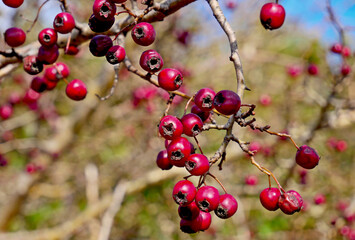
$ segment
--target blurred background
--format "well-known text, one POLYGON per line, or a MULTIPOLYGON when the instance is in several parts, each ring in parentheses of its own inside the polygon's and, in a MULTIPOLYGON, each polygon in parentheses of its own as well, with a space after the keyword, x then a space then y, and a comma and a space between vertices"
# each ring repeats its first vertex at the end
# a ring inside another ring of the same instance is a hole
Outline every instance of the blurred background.
MULTIPOLYGON (((255 115, 257 125, 270 125, 272 131, 290 133, 298 145, 307 144, 316 149, 321 157, 319 165, 310 171, 294 166, 295 148, 290 141, 246 128, 234 126, 234 134, 241 140, 250 142, 249 148, 257 151, 255 160, 272 171, 286 190, 294 189, 302 195, 306 204, 302 211, 291 216, 285 215, 281 211, 269 212, 259 202, 259 193, 268 186, 268 177, 253 166, 237 144, 231 142, 227 149, 227 158, 221 172, 216 165, 211 171, 238 200, 239 209, 231 219, 222 220, 213 215, 210 230, 191 235, 180 232, 177 207, 171 196, 174 184, 188 174, 186 170, 174 168, 168 171, 159 170, 155 163, 157 154, 165 148, 164 140, 158 136, 156 127, 166 108, 168 94, 127 71, 123 64, 120 68, 118 85, 113 96, 106 101, 99 101, 95 94, 104 95, 108 93, 114 78, 114 68, 103 58, 94 58, 88 50, 88 41, 80 46, 76 56, 61 55, 58 62, 64 62, 71 68, 68 80, 79 79, 87 84, 88 94, 85 100, 76 103, 65 96, 65 82, 60 82, 54 90, 43 93, 37 100, 24 102, 32 77, 23 72, 22 66, 0 79, 0 107, 10 102, 15 103, 11 117, 0 121, 0 219, 0 239, 97 239, 103 218, 117 183, 128 183, 122 205, 115 216, 109 239, 355 239, 355 179, 353 175, 355 152, 355 85, 353 72, 334 88, 344 58, 329 51, 331 45, 339 41, 339 37, 328 17, 325 1, 279 1, 286 9, 286 21, 280 30, 266 31, 259 22, 259 10, 266 1, 220 0, 220 4, 237 37, 246 83, 251 90, 244 93, 243 104, 256 104, 255 115), (318 74, 310 75, 307 70, 310 63, 317 66, 318 74), (328 107, 324 108, 333 89, 335 92, 328 107), (321 127, 314 129, 320 120, 321 127)), ((225 89, 236 90, 235 69, 229 60, 230 50, 226 36, 214 18, 206 1, 196 1, 161 22, 153 23, 158 36, 153 45, 146 47, 136 45, 128 33, 125 44, 126 53, 136 67, 141 70, 138 63, 141 52, 151 48, 157 50, 164 58, 164 67, 178 68, 184 74, 184 84, 180 90, 190 95, 205 87, 213 88, 216 92, 225 89)), ((9 27, 29 28, 31 24, 26 19, 35 19, 37 7, 44 1, 27 1, 18 10, 12 10, 0 3, 0 29, 2 33, 9 27)), ((346 61, 354 71, 354 57, 355 1, 332 0, 334 14, 346 29, 346 43, 352 50, 346 61)), ((52 25, 53 18, 60 10, 58 1, 50 1, 41 10, 38 22, 27 37, 26 43, 36 42, 38 31, 52 25)), ((199 135, 198 139, 206 156, 212 157, 224 139, 224 131, 210 130, 199 135)), ((93 1, 66 1, 76 20, 85 23, 91 14, 93 1)), ((179 117, 183 115, 186 101, 177 95, 169 112, 179 117)), ((217 123, 226 124, 226 118, 214 116, 217 123)), ((8 49, 1 34, 0 44, 1 50, 8 49)), ((215 181, 208 179, 208 183, 220 189, 215 181)))

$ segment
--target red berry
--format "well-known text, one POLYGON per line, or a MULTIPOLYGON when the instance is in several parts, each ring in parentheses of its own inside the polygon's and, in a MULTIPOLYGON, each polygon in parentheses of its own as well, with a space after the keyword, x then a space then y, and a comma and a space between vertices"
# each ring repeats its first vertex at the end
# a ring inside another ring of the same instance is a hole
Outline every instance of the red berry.
POLYGON ((93 13, 89 19, 89 20, 88 24, 90 28, 93 32, 100 33, 108 31, 113 25, 115 21, 115 18, 109 19, 105 21, 99 20, 93 13))
POLYGON ((182 232, 190 234, 198 232, 200 229, 201 221, 200 223, 200 218, 195 218, 197 219, 189 220, 181 219, 180 224, 180 229, 182 232))
POLYGON ((195 198, 196 193, 196 189, 193 183, 187 180, 182 180, 175 184, 172 195, 175 202, 181 206, 186 206, 190 204, 195 198))
POLYGON ((351 51, 350 47, 346 46, 344 46, 341 53, 344 57, 349 57, 351 55, 351 51))
POLYGON ((264 208, 265 208, 270 211, 274 211, 278 209, 279 208, 278 203, 279 199, 281 195, 280 190, 277 188, 266 188, 261 192, 259 197, 260 199, 260 201, 264 208))
POLYGON ((116 64, 122 62, 125 58, 126 55, 125 50, 124 48, 118 45, 115 45, 110 48, 106 54, 106 58, 109 63, 112 64, 116 64))
POLYGON ((77 101, 82 100, 86 97, 87 91, 85 84, 80 80, 76 79, 74 79, 67 85, 66 90, 66 94, 70 99, 75 100, 77 101))
POLYGON ((195 200, 198 206, 202 211, 207 212, 213 211, 218 207, 219 203, 219 193, 217 189, 211 186, 203 186, 197 191, 196 195, 195 200))
POLYGON ((128 0, 111 0, 111 2, 116 3, 123 3, 127 1, 128 0))
POLYGON ((334 43, 336 44, 333 44, 330 50, 334 53, 336 53, 340 54, 342 52, 342 48, 343 48, 342 44, 338 43, 334 43))
POLYGON ((211 111, 213 108, 213 102, 216 94, 212 89, 208 88, 201 88, 196 94, 194 98, 194 101, 196 105, 197 106, 203 111, 211 111))
POLYGON ((69 76, 70 72, 69 68, 65 63, 59 62, 57 63, 55 63, 54 66, 57 71, 56 76, 58 79, 67 78, 69 76))
POLYGON ((178 137, 180 138, 173 139, 171 143, 169 145, 167 149, 168 153, 168 157, 172 164, 173 165, 179 167, 184 167, 187 160, 191 153, 191 145, 189 141, 185 138, 183 137, 178 137))
POLYGON ((293 65, 291 66, 287 66, 286 70, 287 70, 288 75, 293 78, 295 78, 299 76, 302 72, 302 68, 301 66, 293 65))
POLYGON ((238 208, 238 204, 236 200, 232 195, 228 194, 224 194, 219 196, 219 204, 217 208, 217 209, 214 210, 215 213, 219 218, 226 219, 234 215, 238 208))
POLYGON ((181 118, 181 122, 183 125, 183 133, 188 136, 192 137, 197 135, 202 131, 203 123, 200 117, 193 113, 190 113, 185 115, 181 118))
POLYGON ((8 163, 7 159, 1 154, 0 155, 0 165, 1 167, 5 167, 8 163))
POLYGON ((43 77, 46 85, 47 85, 46 91, 47 90, 49 91, 52 90, 57 86, 57 82, 50 81, 45 77, 43 77))
POLYGON ((212 219, 211 216, 212 215, 208 212, 200 211, 199 217, 198 218, 200 222, 199 232, 200 231, 204 231, 208 229, 210 227, 212 219))
POLYGON ((255 141, 253 143, 252 141, 249 145, 249 150, 255 153, 256 153, 262 150, 262 147, 260 143, 255 141))
POLYGON ((185 220, 193 220, 199 217, 200 211, 200 210, 196 204, 195 201, 192 201, 191 203, 185 206, 179 206, 178 211, 180 218, 184 219, 185 220))
POLYGON ((105 56, 110 48, 113 46, 113 43, 110 37, 105 35, 97 35, 91 39, 89 46, 90 51, 94 56, 99 57, 105 56))
POLYGON ((188 170, 190 174, 196 176, 200 176, 206 173, 209 169, 209 167, 210 167, 208 158, 205 155, 201 154, 194 154, 190 155, 185 163, 185 166, 187 170, 188 170))
POLYGON ((285 19, 285 11, 282 5, 275 3, 266 3, 268 4, 264 4, 260 12, 260 20, 265 29, 272 30, 280 28, 283 24, 285 19))
POLYGON ((26 38, 26 34, 23 30, 19 28, 14 27, 6 30, 4 34, 5 41, 9 46, 13 47, 17 47, 21 45, 25 42, 26 38))
POLYGON ((38 59, 36 56, 28 56, 24 58, 23 61, 24 70, 31 75, 35 75, 39 73, 43 70, 43 65, 38 59))
POLYGON ((37 59, 43 63, 44 64, 52 64, 57 60, 59 56, 59 52, 58 47, 57 45, 53 45, 53 46, 49 48, 41 46, 39 49, 38 54, 38 55, 37 59))
POLYGON ((348 146, 346 141, 344 140, 340 140, 336 142, 335 149, 339 152, 341 152, 346 151, 348 146))
POLYGON ((169 160, 167 150, 162 150, 162 152, 161 150, 157 156, 156 162, 157 166, 163 170, 168 170, 172 168, 173 167, 169 160))
POLYGON ((318 75, 318 66, 315 64, 309 64, 308 68, 307 69, 308 73, 311 75, 318 75))
POLYGON ((296 154, 295 160, 296 158, 296 163, 302 167, 307 169, 311 169, 318 165, 320 158, 316 150, 306 145, 304 145, 300 147, 296 154))
POLYGON ((347 76, 350 72, 351 71, 351 67, 349 65, 345 64, 343 64, 341 68, 341 73, 343 76, 347 76))
POLYGON ((40 32, 38 36, 38 40, 42 46, 47 47, 51 47, 57 43, 58 34, 57 33, 54 29, 50 28, 45 28, 40 32))
POLYGON ((36 103, 39 98, 40 98, 40 94, 36 92, 30 88, 30 89, 27 90, 24 97, 23 98, 23 102, 27 104, 29 104, 36 103))
POLYGON ((279 199, 278 204, 281 210, 286 214, 291 215, 295 213, 295 212, 299 212, 301 210, 303 203, 303 201, 300 195, 295 191, 289 191, 287 192, 282 194, 279 199))
POLYGON ((0 108, 0 117, 4 120, 5 120, 11 117, 11 116, 13 112, 13 106, 10 104, 4 104, 6 105, 2 105, 0 108))
POLYGON ((262 94, 259 99, 260 104, 264 106, 269 106, 272 102, 272 100, 270 96, 266 94, 262 94))
POLYGON ((316 205, 320 205, 326 203, 326 197, 322 194, 318 194, 314 196, 314 202, 316 205))
POLYGON ((16 8, 20 7, 23 4, 24 0, 2 0, 5 5, 9 7, 16 8))
POLYGON ((240 97, 234 92, 229 90, 223 90, 219 92, 218 92, 215 97, 213 103, 214 106, 216 110, 222 114, 227 115, 231 115, 237 113, 240 107, 241 103, 240 97))
POLYGON ((116 7, 115 3, 114 3, 109 0, 95 0, 94 4, 93 5, 93 12, 97 19, 103 21, 109 21, 113 18, 115 17, 116 11, 116 7))
POLYGON ((152 49, 150 50, 145 51, 141 54, 140 61, 140 66, 145 70, 151 73, 157 72, 162 68, 164 63, 162 58, 158 52, 152 49))
POLYGON ((53 26, 54 30, 60 33, 65 34, 70 32, 74 29, 75 25, 75 21, 73 17, 70 13, 66 12, 62 12, 58 14, 57 14, 53 22, 53 26))
POLYGON ((209 119, 210 115, 210 112, 204 111, 201 110, 198 106, 194 105, 193 105, 191 109, 191 113, 193 113, 200 117, 203 122, 205 122, 209 119))
POLYGON ((45 79, 42 77, 34 77, 31 82, 31 89, 33 89, 35 91, 39 93, 43 92, 47 89, 47 85, 45 79))
POLYGON ((183 126, 180 120, 174 116, 168 115, 161 119, 159 126, 159 132, 163 138, 170 140, 180 137, 183 132, 183 126))
POLYGON ((245 184, 252 186, 255 186, 258 182, 258 178, 254 175, 249 175, 245 177, 245 184))
POLYGON ((134 41, 136 43, 143 46, 147 46, 153 43, 155 39, 156 33, 153 26, 149 23, 145 22, 141 22, 134 26, 134 27, 131 32, 132 38, 134 41))
POLYGON ((178 70, 170 68, 166 68, 159 72, 158 77, 159 86, 165 90, 168 91, 174 91, 178 89, 179 89, 183 82, 183 77, 181 73, 178 70))
POLYGON ((75 55, 79 52, 79 48, 78 47, 74 45, 70 45, 68 49, 67 48, 64 54, 71 55, 75 55))

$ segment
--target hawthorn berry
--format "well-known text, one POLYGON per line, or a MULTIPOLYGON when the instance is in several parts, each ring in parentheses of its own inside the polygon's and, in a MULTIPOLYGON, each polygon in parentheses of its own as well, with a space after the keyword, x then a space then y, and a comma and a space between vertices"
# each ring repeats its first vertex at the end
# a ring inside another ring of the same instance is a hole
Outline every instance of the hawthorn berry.
POLYGON ((216 94, 212 89, 208 88, 201 88, 196 94, 194 98, 194 102, 198 108, 199 107, 202 111, 211 111, 213 108, 213 102, 216 94))
POLYGON ((208 212, 200 211, 199 217, 198 218, 200 222, 199 231, 204 231, 208 229, 210 227, 212 219, 211 216, 212 215, 208 212))
POLYGON ((298 150, 295 157, 296 163, 302 167, 307 169, 311 169, 318 165, 320 158, 316 150, 306 145, 302 145, 298 150))
POLYGON ((201 222, 199 216, 198 218, 191 220, 189 220, 181 219, 180 224, 180 229, 182 232, 190 234, 198 232, 200 229, 201 222))
POLYGON ((183 132, 183 125, 179 119, 174 116, 170 115, 167 115, 161 119, 159 126, 159 132, 161 135, 163 137, 168 140, 176 139, 177 138, 181 136, 183 132))
POLYGON ((260 104, 264 106, 268 106, 272 103, 272 99, 271 99, 270 95, 264 94, 262 94, 259 99, 260 104))
POLYGON ((191 113, 193 113, 200 117, 203 122, 205 122, 209 119, 210 115, 210 112, 204 111, 201 110, 198 106, 194 105, 193 105, 191 109, 191 113))
POLYGON ((189 141, 185 138, 183 137, 179 137, 172 140, 167 149, 168 153, 168 157, 171 162, 172 165, 179 167, 184 167, 185 165, 186 160, 187 160, 191 153, 191 145, 189 141))
POLYGON ((56 31, 54 29, 50 28, 44 28, 38 35, 38 40, 42 46, 46 47, 50 47, 54 46, 57 42, 58 35, 56 31))
POLYGON ((44 75, 48 80, 53 82, 57 82, 61 79, 68 77, 70 72, 68 66, 64 63, 59 62, 55 64, 54 65, 54 66, 47 68, 46 69, 44 75))
POLYGON ((13 27, 6 30, 4 34, 5 42, 11 47, 17 47, 23 44, 26 40, 26 33, 20 28, 13 27))
POLYGON ((51 91, 49 90, 53 90, 57 85, 57 82, 50 81, 45 77, 42 78, 44 79, 46 86, 46 90, 51 91))
POLYGON ((317 75, 318 75, 318 66, 315 64, 309 64, 308 68, 307 69, 307 70, 309 74, 314 76, 317 75))
POLYGON ((75 100, 77 101, 82 100, 86 97, 87 93, 87 89, 85 85, 82 81, 78 79, 74 79, 67 85, 66 90, 66 94, 70 99, 75 100))
POLYGON ((170 68, 166 68, 159 72, 158 77, 159 86, 165 90, 168 91, 174 91, 178 89, 179 89, 183 82, 183 77, 181 73, 178 70, 170 68))
POLYGON ((218 190, 214 187, 210 186, 204 186, 199 189, 198 190, 196 194, 195 200, 197 204, 200 209, 201 210, 205 212, 209 212, 213 211, 218 207, 219 203, 219 194, 218 190))
POLYGON ((347 142, 344 140, 340 140, 336 142, 335 145, 335 150, 339 152, 343 152, 347 150, 348 146, 347 142))
POLYGON ((279 208, 286 214, 291 215, 295 213, 295 212, 299 212, 301 209, 303 204, 303 200, 301 196, 295 191, 289 191, 284 193, 279 197, 278 204, 279 208))
POLYGON ((92 38, 89 45, 90 52, 95 56, 97 57, 101 57, 106 55, 108 51, 113 45, 112 39, 108 36, 104 35, 97 35, 92 38))
POLYGON ((13 106, 10 104, 5 104, 1 106, 0 107, 0 117, 4 120, 5 120, 11 117, 11 116, 13 112, 13 106))
POLYGON ((64 53, 64 54, 71 55, 75 55, 79 52, 79 48, 78 47, 74 45, 70 45, 66 50, 64 53))
POLYGON ((162 58, 160 54, 156 51, 152 49, 145 51, 141 54, 140 60, 139 62, 141 67, 145 70, 151 73, 157 72, 162 68, 164 63, 162 58))
POLYGON ((42 62, 44 64, 52 64, 58 59, 59 55, 59 50, 57 45, 53 45, 53 46, 48 48, 43 46, 40 47, 38 51, 38 57, 37 55, 38 60, 42 62))
POLYGON ((219 218, 226 219, 234 215, 238 208, 238 203, 237 201, 232 195, 228 194, 224 194, 219 196, 219 203, 218 207, 214 210, 215 213, 219 218))
POLYGON ((340 54, 342 51, 343 46, 342 45, 341 43, 336 43, 334 44, 333 44, 330 50, 334 53, 340 54))
POLYGON ((192 137, 197 135, 202 131, 203 123, 200 117, 193 113, 190 113, 185 115, 181 118, 181 122, 183 125, 183 133, 188 136, 192 137))
POLYGON ((193 183, 187 180, 181 180, 175 184, 172 195, 175 202, 181 206, 186 206, 190 204, 190 203, 194 201, 196 194, 196 189, 193 183))
POLYGON ((237 113, 241 105, 241 101, 239 96, 235 92, 228 90, 221 90, 223 91, 218 92, 215 97, 214 99, 213 104, 216 110, 222 114, 227 115, 231 115, 237 113))
POLYGON ((168 170, 172 168, 174 166, 170 163, 170 159, 169 161, 167 150, 163 150, 159 152, 157 156, 156 162, 157 166, 163 170, 168 170))
POLYGON ((200 176, 204 174, 208 171, 210 167, 208 158, 205 155, 201 154, 193 154, 191 155, 190 155, 185 163, 185 166, 187 170, 188 170, 190 174, 196 176, 200 176))
POLYGON ((35 75, 41 72, 42 72, 43 68, 43 64, 40 62, 36 56, 30 55, 32 56, 28 56, 23 59, 23 66, 25 71, 31 75, 35 75))
POLYGON ((282 5, 275 3, 266 3, 268 4, 264 4, 260 12, 260 20, 265 29, 270 30, 278 29, 279 28, 283 25, 285 18, 285 11, 282 5))
POLYGON ((259 194, 260 201, 263 207, 270 211, 275 211, 279 208, 278 203, 279 199, 281 195, 280 190, 277 188, 266 188, 259 194))
POLYGON ((117 64, 123 61, 124 60, 126 55, 125 50, 124 48, 118 45, 115 45, 110 48, 106 54, 106 58, 109 63, 115 65, 113 64, 117 64))
POLYGON ((343 76, 347 76, 350 72, 351 71, 351 67, 349 65, 345 64, 343 64, 341 68, 341 73, 343 76))
POLYGON ((26 104, 30 104, 35 103, 37 102, 41 95, 37 92, 36 92, 30 88, 26 91, 26 92, 23 98, 23 102, 26 104))
POLYGON ((60 33, 65 34, 70 32, 74 29, 75 25, 75 21, 73 17, 70 13, 66 12, 62 12, 58 14, 57 14, 53 22, 53 27, 55 31, 60 33))
POLYGON ((0 167, 5 167, 8 163, 7 159, 1 154, 0 155, 0 167))
POLYGON ((156 35, 156 33, 153 26, 149 23, 145 22, 141 22, 134 26, 131 32, 132 38, 134 41, 136 43, 142 46, 146 46, 150 45, 154 42, 156 35))
POLYGON ((346 46, 345 45, 342 49, 341 53, 343 57, 349 57, 351 55, 351 51, 350 47, 346 46))
POLYGON ((2 0, 5 5, 9 7, 16 8, 20 7, 23 4, 24 0, 2 0))
POLYGON ((192 201, 191 203, 185 206, 179 206, 178 211, 178 213, 181 219, 188 220, 192 220, 197 218, 198 216, 199 218, 200 210, 196 204, 195 201, 192 201))
POLYGON ((113 25, 115 21, 115 19, 114 17, 111 19, 105 21, 99 20, 93 13, 89 19, 89 20, 88 24, 91 30, 96 33, 101 33, 109 30, 113 25))
POLYGON ((326 199, 325 195, 321 194, 317 194, 313 197, 315 198, 313 199, 315 204, 318 205, 320 205, 326 203, 326 199))
POLYGON ((245 180, 245 184, 249 185, 250 186, 255 186, 258 182, 258 178, 254 175, 249 175, 247 176, 246 176, 244 180, 245 180))
POLYGON ((110 21, 115 17, 116 11, 116 4, 109 0, 95 0, 94 4, 93 5, 93 13, 96 17, 98 20, 105 21, 110 21))
POLYGON ((44 92, 47 88, 47 84, 44 78, 42 77, 34 77, 31 82, 31 89, 39 93, 44 92))

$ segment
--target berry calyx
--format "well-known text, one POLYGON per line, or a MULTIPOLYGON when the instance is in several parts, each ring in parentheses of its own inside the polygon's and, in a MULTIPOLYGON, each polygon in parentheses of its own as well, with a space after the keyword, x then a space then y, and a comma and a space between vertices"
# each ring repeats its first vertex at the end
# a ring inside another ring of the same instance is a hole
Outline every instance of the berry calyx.
POLYGON ((42 72, 43 68, 43 64, 40 62, 36 56, 28 56, 23 59, 23 66, 25 71, 31 75, 35 75, 41 72, 42 72))
POLYGON ((50 28, 45 28, 40 32, 38 36, 38 40, 42 46, 47 47, 51 47, 57 43, 58 34, 57 33, 54 29, 50 28))
POLYGON ((190 155, 185 163, 185 166, 187 170, 188 170, 190 174, 196 176, 200 176, 204 174, 208 171, 210 167, 208 158, 205 155, 201 154, 193 154, 191 155, 190 155))
POLYGON ((152 49, 145 51, 141 54, 140 61, 139 60, 140 65, 144 70, 149 72, 152 73, 157 72, 162 68, 164 63, 162 58, 160 54, 156 51, 152 49))
POLYGON ((237 113, 241 105, 241 101, 239 96, 235 92, 228 90, 221 90, 223 91, 218 92, 215 97, 214 99, 213 104, 216 110, 222 114, 227 115, 231 115, 237 113))
POLYGON ((105 35, 97 35, 91 39, 89 46, 90 51, 94 56, 99 57, 105 56, 110 48, 113 46, 113 43, 110 37, 105 35))
POLYGON ((200 117, 193 113, 190 113, 185 115, 181 118, 181 122, 183 125, 183 133, 188 136, 192 137, 197 135, 202 131, 203 123, 200 117))
POLYGON ((179 89, 183 82, 183 77, 181 73, 178 70, 170 68, 166 68, 159 72, 158 77, 159 86, 165 90, 168 91, 174 91, 178 89, 179 89))
POLYGON ((157 166, 163 170, 168 170, 172 168, 174 166, 170 163, 170 159, 169 161, 167 150, 163 150, 159 152, 157 156, 156 162, 157 166))
POLYGON ((260 20, 265 29, 270 30, 278 29, 279 28, 283 25, 285 18, 285 11, 282 5, 275 3, 268 3, 264 5, 263 6, 260 12, 260 20))
POLYGON ((238 208, 238 204, 236 200, 232 195, 228 194, 224 194, 219 196, 219 203, 218 207, 214 210, 215 213, 219 218, 226 219, 234 215, 238 208))
POLYGON ((320 158, 316 150, 306 145, 304 145, 300 147, 296 154, 296 155, 295 159, 297 164, 304 168, 308 169, 312 169, 316 166, 318 165, 320 158))
POLYGON ((93 5, 93 13, 96 17, 98 20, 105 21, 109 21, 113 18, 115 17, 116 11, 116 4, 109 0, 95 0, 94 4, 93 5))
POLYGON ((57 14, 53 22, 53 27, 55 31, 60 33, 65 34, 70 32, 74 29, 75 25, 75 21, 73 17, 70 13, 66 12, 62 12, 58 14, 57 14))
POLYGON ((261 203, 263 207, 270 211, 275 211, 279 208, 278 203, 279 199, 281 195, 280 190, 277 188, 266 188, 260 193, 259 198, 261 203))
POLYGON ((208 88, 201 88, 196 94, 194 98, 194 101, 196 105, 197 106, 203 111, 211 111, 213 108, 213 102, 216 94, 212 89, 208 88))
POLYGON ((182 180, 175 184, 172 195, 175 202, 181 206, 186 206, 190 204, 195 198, 196 194, 196 189, 192 182, 191 182, 187 180, 182 180))
POLYGON ((153 26, 149 23, 145 22, 141 22, 134 26, 134 27, 131 32, 132 38, 134 41, 136 43, 142 46, 146 46, 150 45, 154 42, 156 34, 156 33, 153 26))
POLYGON ((172 140, 167 149, 168 153, 168 157, 172 165, 179 167, 184 167, 186 161, 190 155, 192 150, 190 142, 185 138, 183 137, 179 137, 177 138, 172 140))
POLYGON ((161 135, 163 137, 168 140, 176 139, 176 138, 180 137, 183 132, 183 126, 180 120, 174 116, 168 115, 161 119, 159 126, 159 132, 161 135))
POLYGON ((283 212, 286 214, 291 215, 295 213, 295 212, 299 212, 301 210, 303 203, 302 197, 295 191, 288 191, 288 192, 281 194, 280 199, 279 197, 278 205, 282 211, 283 212))
POLYGON ((71 99, 77 101, 83 100, 86 97, 87 93, 87 89, 85 85, 82 81, 78 79, 74 79, 67 85, 66 90, 66 95, 71 99))
POLYGON ((17 47, 23 44, 26 40, 26 33, 20 28, 13 27, 6 30, 4 34, 5 42, 11 47, 17 47))
POLYGON ((106 54, 106 58, 109 63, 115 65, 113 64, 117 64, 121 62, 125 59, 126 53, 124 48, 118 45, 115 45, 110 48, 106 54))
POLYGON ((205 212, 210 212, 214 210, 218 207, 219 203, 219 193, 217 189, 211 186, 203 186, 197 191, 196 195, 195 200, 197 204, 200 209, 201 210, 205 212))

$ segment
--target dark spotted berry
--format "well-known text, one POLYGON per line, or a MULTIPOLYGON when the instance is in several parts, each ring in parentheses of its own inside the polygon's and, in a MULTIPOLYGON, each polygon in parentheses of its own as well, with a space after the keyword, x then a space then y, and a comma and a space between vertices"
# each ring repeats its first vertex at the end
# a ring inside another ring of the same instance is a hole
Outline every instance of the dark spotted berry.
POLYGON ((140 45, 145 46, 151 45, 154 41, 155 39, 156 33, 153 26, 149 23, 145 22, 141 22, 134 26, 134 27, 131 32, 132 38, 136 43, 140 45))
POLYGON ((224 194, 219 196, 219 203, 218 207, 214 211, 217 217, 218 216, 220 218, 225 219, 229 218, 234 215, 238 208, 238 204, 237 201, 232 195, 228 194, 224 194))
POLYGON ((260 20, 265 29, 270 30, 278 29, 279 28, 283 25, 285 18, 285 11, 282 5, 275 3, 268 3, 264 5, 263 6, 260 12, 260 20))

